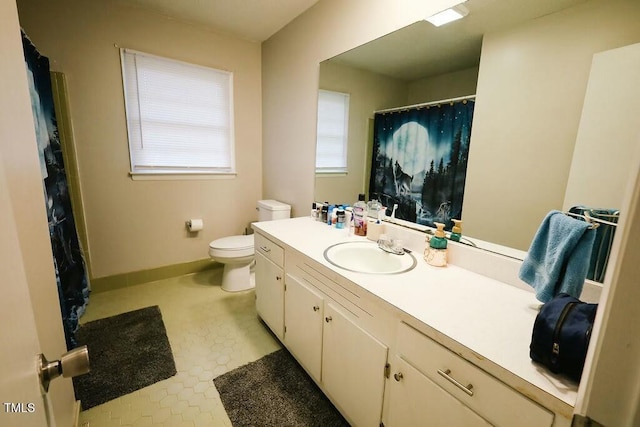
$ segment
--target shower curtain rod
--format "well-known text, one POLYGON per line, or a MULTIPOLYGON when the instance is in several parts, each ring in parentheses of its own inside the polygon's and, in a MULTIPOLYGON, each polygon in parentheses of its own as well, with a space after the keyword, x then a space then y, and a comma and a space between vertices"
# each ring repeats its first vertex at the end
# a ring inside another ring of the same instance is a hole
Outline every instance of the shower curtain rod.
POLYGON ((374 114, 382 113, 386 113, 398 111, 431 106, 436 105, 449 103, 466 100, 475 99, 476 95, 470 95, 466 96, 435 101, 417 104, 406 106, 393 108, 389 109, 374 111, 374 114))

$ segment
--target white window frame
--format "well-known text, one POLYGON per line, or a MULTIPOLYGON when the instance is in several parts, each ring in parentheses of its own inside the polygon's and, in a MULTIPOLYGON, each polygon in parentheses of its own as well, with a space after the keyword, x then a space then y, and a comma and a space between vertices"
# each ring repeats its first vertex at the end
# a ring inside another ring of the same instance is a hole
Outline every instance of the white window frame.
POLYGON ((133 179, 196 179, 210 177, 232 177, 236 174, 233 105, 233 74, 230 72, 174 60, 129 49, 120 49, 130 160, 130 174, 133 179), (185 97, 184 109, 179 109, 180 95, 189 93, 188 88, 196 93, 216 94, 210 97, 203 97, 197 102, 197 96, 185 97), (155 87, 146 86, 145 82, 163 82, 155 87), (166 81, 176 82, 175 86, 167 85, 166 81), (173 92, 161 90, 171 87, 173 92), (180 80, 182 70, 185 80, 180 80))
POLYGON ((317 141, 316 148, 316 174, 346 174, 348 170, 348 143, 349 109, 350 94, 346 93, 320 89, 318 93, 317 141))

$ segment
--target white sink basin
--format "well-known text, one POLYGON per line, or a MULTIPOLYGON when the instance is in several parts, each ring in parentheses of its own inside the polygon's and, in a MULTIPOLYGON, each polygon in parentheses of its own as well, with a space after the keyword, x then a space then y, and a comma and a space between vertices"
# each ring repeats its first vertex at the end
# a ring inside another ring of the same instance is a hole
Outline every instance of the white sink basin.
POLYGON ((324 256, 327 261, 336 266, 353 272, 377 274, 393 274, 402 273, 411 270, 416 266, 417 262, 412 253, 406 253, 399 255, 383 251, 375 242, 357 241, 359 242, 345 242, 336 244, 329 247, 324 251, 324 256))

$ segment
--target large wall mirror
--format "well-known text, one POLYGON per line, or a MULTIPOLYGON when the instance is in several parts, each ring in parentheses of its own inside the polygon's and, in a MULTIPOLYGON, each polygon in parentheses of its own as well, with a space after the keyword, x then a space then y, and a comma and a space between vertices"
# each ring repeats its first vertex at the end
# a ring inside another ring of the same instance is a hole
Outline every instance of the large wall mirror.
POLYGON ((579 141, 594 132, 606 132, 606 124, 612 116, 617 124, 621 113, 630 118, 639 116, 640 106, 633 98, 621 100, 617 112, 605 108, 596 124, 581 121, 594 55, 640 42, 640 6, 632 0, 613 1, 593 0, 469 0, 464 4, 470 12, 465 18, 438 28, 422 21, 320 63, 320 89, 350 93, 348 173, 316 176, 316 201, 353 202, 359 193, 368 191, 374 111, 476 94, 462 217, 464 234, 469 237, 526 252, 541 221, 551 209, 565 210, 577 204, 603 208, 620 208, 630 170, 640 166, 631 163, 639 129, 629 127, 600 143, 598 151, 579 141))

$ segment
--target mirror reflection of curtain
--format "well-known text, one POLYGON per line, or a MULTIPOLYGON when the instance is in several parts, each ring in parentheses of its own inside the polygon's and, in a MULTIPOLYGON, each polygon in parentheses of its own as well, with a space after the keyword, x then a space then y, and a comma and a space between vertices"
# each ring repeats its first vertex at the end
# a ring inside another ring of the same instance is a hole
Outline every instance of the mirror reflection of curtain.
POLYGON ((78 325, 78 319, 83 313, 88 302, 89 290, 85 267, 73 215, 54 108, 52 88, 49 71, 49 60, 40 54, 23 32, 22 36, 36 135, 43 181, 44 200, 46 207, 59 297, 66 342, 68 349, 76 347, 75 335, 78 325))
POLYGON ((472 121, 475 102, 471 99, 445 101, 432 105, 376 113, 374 119, 374 138, 370 186, 370 199, 377 199, 390 210, 394 204, 398 205, 395 217, 424 225, 433 226, 433 222, 444 222, 449 230, 452 218, 461 218, 472 121))

